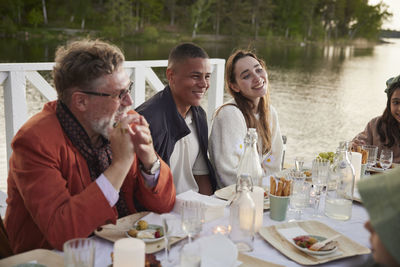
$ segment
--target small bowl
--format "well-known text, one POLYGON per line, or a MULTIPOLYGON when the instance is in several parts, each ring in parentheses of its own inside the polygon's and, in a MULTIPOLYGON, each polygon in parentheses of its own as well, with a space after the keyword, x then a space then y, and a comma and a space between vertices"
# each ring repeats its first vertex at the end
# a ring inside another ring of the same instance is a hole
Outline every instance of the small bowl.
MULTIPOLYGON (((333 249, 325 251, 314 251, 307 248, 304 248, 299 246, 295 243, 293 239, 291 241, 294 246, 298 249, 310 255, 314 255, 318 256, 327 255, 332 253, 336 251, 338 247, 336 245, 333 249)), ((318 240, 319 242, 324 240, 327 238, 325 237, 314 235, 307 235, 314 238, 318 240)))

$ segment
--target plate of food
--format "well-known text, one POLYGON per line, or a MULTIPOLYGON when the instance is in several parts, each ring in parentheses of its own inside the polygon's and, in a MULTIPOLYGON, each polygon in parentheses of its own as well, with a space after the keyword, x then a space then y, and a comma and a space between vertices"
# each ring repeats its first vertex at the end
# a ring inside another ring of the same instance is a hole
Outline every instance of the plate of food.
POLYGON ((337 249, 337 241, 333 241, 333 240, 327 243, 323 246, 319 248, 314 248, 313 245, 319 242, 321 242, 327 239, 328 238, 320 236, 314 235, 302 235, 296 237, 291 240, 293 245, 298 249, 308 254, 320 256, 330 254, 336 251, 337 249))
POLYGON ((145 243, 151 243, 156 242, 164 238, 163 226, 154 224, 149 224, 144 220, 139 220, 134 226, 134 227, 125 232, 127 237, 136 238, 142 239, 145 243))

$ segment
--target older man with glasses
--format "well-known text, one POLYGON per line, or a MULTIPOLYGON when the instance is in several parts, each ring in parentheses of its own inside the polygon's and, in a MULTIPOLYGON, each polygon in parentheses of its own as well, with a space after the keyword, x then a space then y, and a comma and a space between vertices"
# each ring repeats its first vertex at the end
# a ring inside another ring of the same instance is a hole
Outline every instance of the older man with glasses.
POLYGON ((64 242, 73 238, 90 236, 96 228, 104 224, 115 223, 117 218, 125 216, 140 210, 149 210, 159 213, 167 212, 172 209, 175 199, 175 189, 169 167, 155 153, 148 124, 142 116, 131 110, 133 102, 130 95, 132 83, 123 68, 124 56, 117 47, 101 41, 82 40, 74 42, 57 50, 53 74, 58 100, 45 104, 43 110, 27 121, 18 132, 12 142, 13 153, 10 159, 8 182, 8 207, 5 219, 5 224, 13 251, 17 253, 37 248, 54 248, 61 249, 64 242))

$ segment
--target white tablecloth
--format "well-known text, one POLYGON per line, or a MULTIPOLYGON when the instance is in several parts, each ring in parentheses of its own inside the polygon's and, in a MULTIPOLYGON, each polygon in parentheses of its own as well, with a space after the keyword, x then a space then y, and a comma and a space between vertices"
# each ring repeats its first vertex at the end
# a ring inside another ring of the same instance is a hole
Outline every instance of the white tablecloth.
MULTIPOLYGON (((364 228, 364 224, 368 219, 368 214, 362 205, 355 203, 353 206, 352 218, 347 221, 339 221, 331 219, 327 217, 315 218, 311 216, 313 210, 309 209, 306 209, 302 217, 303 220, 317 220, 322 222, 339 232, 364 246, 369 247, 369 232, 364 228)), ((258 234, 255 236, 254 251, 247 254, 270 262, 286 266, 299 266, 297 263, 287 258, 278 251, 267 242, 258 234)), ((96 258, 95 267, 101 267, 111 265, 111 259, 110 255, 113 249, 113 243, 98 237, 93 237, 96 241, 96 258)), ((322 266, 361 266, 367 259, 369 255, 363 255, 343 259, 324 264, 322 266)), ((228 210, 226 208, 225 217, 208 223, 203 226, 203 231, 199 234, 202 236, 211 235, 213 228, 219 225, 228 225, 228 210)), ((182 243, 187 241, 182 241, 171 249, 171 255, 174 259, 179 257, 179 252, 182 247, 182 243)), ((264 213, 263 225, 268 226, 280 223, 269 219, 269 210, 264 213)), ((160 261, 164 256, 164 251, 159 252, 155 254, 160 261)), ((289 219, 291 217, 289 213, 289 219)))

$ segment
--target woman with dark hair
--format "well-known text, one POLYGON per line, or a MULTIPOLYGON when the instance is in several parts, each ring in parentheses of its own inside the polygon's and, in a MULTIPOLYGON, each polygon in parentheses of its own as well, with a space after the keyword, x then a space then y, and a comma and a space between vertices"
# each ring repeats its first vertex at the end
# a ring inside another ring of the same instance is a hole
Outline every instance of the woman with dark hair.
POLYGON ((218 187, 222 187, 236 183, 236 173, 239 163, 240 158, 244 151, 244 140, 248 128, 256 128, 258 135, 258 149, 261 165, 265 175, 271 174, 280 171, 281 167, 283 148, 283 144, 276 110, 270 105, 270 101, 268 87, 268 77, 264 61, 260 59, 252 52, 243 50, 237 50, 227 60, 225 76, 225 84, 228 91, 231 95, 233 99, 219 108, 216 112, 213 122, 211 133, 209 140, 209 147, 210 159, 214 166, 217 176, 218 187))
POLYGON ((400 89, 400 74, 399 76, 387 79, 385 92, 387 95, 387 105, 382 115, 372 119, 367 125, 363 132, 359 133, 353 140, 353 147, 360 145, 373 145, 378 146, 378 156, 382 149, 389 149, 393 151, 393 163, 400 163, 400 89))

